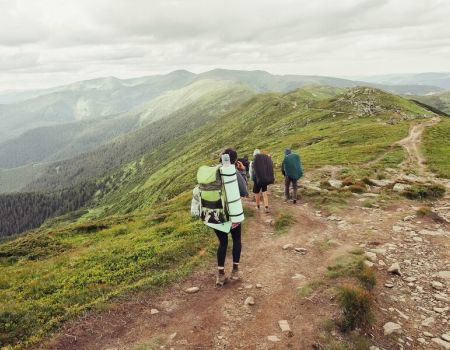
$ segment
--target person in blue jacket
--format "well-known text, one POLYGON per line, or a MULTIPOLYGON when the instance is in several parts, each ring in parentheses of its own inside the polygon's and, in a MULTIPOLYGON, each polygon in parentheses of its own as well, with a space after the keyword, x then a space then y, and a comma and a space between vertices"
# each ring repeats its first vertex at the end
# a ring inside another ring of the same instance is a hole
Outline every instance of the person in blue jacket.
POLYGON ((285 197, 288 202, 291 198, 296 205, 297 199, 298 185, 298 181, 303 175, 303 171, 300 156, 294 153, 292 153, 291 149, 285 149, 285 156, 281 166, 282 173, 285 178, 285 197), (293 188, 293 197, 290 196, 290 187, 291 183, 293 188))

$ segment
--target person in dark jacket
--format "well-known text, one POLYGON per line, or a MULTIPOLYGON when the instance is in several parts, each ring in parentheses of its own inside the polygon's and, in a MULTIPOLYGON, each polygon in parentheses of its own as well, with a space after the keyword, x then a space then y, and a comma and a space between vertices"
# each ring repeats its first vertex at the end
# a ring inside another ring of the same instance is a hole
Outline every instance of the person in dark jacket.
POLYGON ((287 202, 291 199, 290 192, 290 185, 292 184, 293 189, 293 193, 292 200, 295 205, 297 200, 298 180, 303 176, 303 171, 301 163, 300 156, 296 154, 292 153, 291 149, 285 149, 285 156, 281 166, 282 173, 285 178, 285 197, 287 202))
MULTIPOLYGON (((232 254, 233 258, 233 265, 230 277, 232 280, 236 280, 240 279, 239 270, 239 265, 242 247, 241 240, 241 223, 234 223, 230 231, 233 242, 232 254)), ((214 230, 219 241, 219 244, 217 252, 218 270, 218 274, 216 280, 216 285, 220 287, 224 284, 226 280, 224 267, 228 243, 228 233, 223 232, 218 230, 214 230)), ((245 167, 241 162, 237 161, 237 152, 230 148, 224 151, 223 154, 228 154, 230 158, 230 163, 235 165, 236 169, 236 174, 240 195, 242 197, 248 197, 247 185, 246 182, 240 172, 241 170, 245 171, 245 167)))
POLYGON ((252 176, 254 181, 253 192, 255 196, 256 205, 258 210, 260 209, 261 197, 262 192, 262 198, 265 208, 265 212, 269 214, 269 200, 267 190, 269 185, 274 183, 273 163, 267 151, 263 151, 257 154, 255 149, 254 159, 251 165, 252 176))

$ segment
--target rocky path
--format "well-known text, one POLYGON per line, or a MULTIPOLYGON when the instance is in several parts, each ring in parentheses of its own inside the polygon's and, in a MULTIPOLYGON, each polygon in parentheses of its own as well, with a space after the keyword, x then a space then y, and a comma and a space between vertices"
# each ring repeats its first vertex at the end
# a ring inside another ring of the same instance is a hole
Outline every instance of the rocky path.
POLYGON ((433 117, 430 121, 413 125, 410 130, 409 135, 405 138, 396 143, 404 147, 407 152, 408 156, 404 166, 411 166, 417 168, 419 175, 424 176, 426 173, 426 162, 425 158, 420 150, 420 146, 423 132, 425 128, 434 125, 441 120, 437 117, 433 117))
MULTIPOLYGON (((334 212, 318 209, 312 201, 303 199, 296 205, 283 203, 281 187, 272 186, 272 214, 255 211, 254 216, 247 219, 244 229, 241 281, 226 284, 223 288, 215 288, 214 282, 216 270, 214 261, 179 283, 172 285, 162 294, 143 292, 136 294, 124 301, 118 301, 106 310, 69 323, 52 339, 40 345, 39 349, 102 349, 106 350, 133 349, 301 349, 322 348, 321 334, 327 321, 339 316, 333 281, 324 277, 327 269, 337 257, 348 254, 358 248, 366 252, 367 262, 377 273, 375 313, 376 319, 369 335, 372 349, 450 349, 450 226, 444 219, 450 216, 450 195, 432 204, 431 209, 444 220, 416 215, 420 203, 400 199, 393 201, 380 195, 374 186, 369 193, 352 196, 347 206, 334 212), (284 234, 277 233, 273 224, 278 211, 289 211, 297 221, 284 234), (321 288, 305 297, 299 296, 299 288, 312 282, 320 282, 321 288), (396 264, 396 272, 392 273, 387 270, 396 264), (374 205, 365 206, 369 199, 374 205)), ((421 161, 418 145, 424 125, 412 128, 408 140, 401 143, 416 161, 421 161)), ((336 167, 324 167, 332 180, 340 169, 336 167)), ((253 208, 253 203, 247 200, 246 205, 253 208)))

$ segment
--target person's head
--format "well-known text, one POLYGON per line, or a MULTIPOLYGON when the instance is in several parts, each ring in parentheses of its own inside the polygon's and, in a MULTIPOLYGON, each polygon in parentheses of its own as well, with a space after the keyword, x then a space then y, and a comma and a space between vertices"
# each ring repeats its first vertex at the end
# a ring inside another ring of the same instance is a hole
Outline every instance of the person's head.
POLYGON ((261 153, 265 155, 269 155, 269 152, 266 150, 262 150, 261 153))
POLYGON ((248 155, 247 154, 243 156, 243 159, 247 161, 248 161, 248 155))
POLYGON ((286 147, 284 154, 285 152, 285 156, 286 156, 292 153, 291 149, 287 148, 286 147))
POLYGON ((238 156, 236 151, 230 148, 228 148, 221 154, 228 154, 230 159, 230 163, 233 164, 235 164, 236 160, 237 160, 238 156))
POLYGON ((255 156, 259 154, 260 154, 260 150, 259 149, 255 149, 253 153, 253 156, 255 156))

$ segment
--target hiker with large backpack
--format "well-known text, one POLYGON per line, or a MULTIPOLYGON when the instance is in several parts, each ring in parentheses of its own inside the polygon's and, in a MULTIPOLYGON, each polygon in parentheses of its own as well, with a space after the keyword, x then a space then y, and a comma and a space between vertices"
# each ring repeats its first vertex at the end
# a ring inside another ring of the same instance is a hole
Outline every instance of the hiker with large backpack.
POLYGON ((292 153, 291 149, 285 149, 285 156, 281 166, 282 173, 285 178, 285 198, 287 202, 292 198, 294 204, 296 204, 297 199, 298 181, 303 175, 303 170, 302 168, 300 156, 294 153, 292 153), (293 197, 290 196, 290 187, 291 183, 293 188, 293 197))
POLYGON ((273 184, 275 180, 273 168, 273 164, 271 159, 267 152, 259 152, 259 150, 255 150, 254 155, 254 159, 251 165, 252 178, 254 182, 253 191, 255 197, 256 205, 258 210, 260 209, 261 197, 261 193, 266 213, 269 213, 269 202, 267 190, 268 189, 268 185, 273 184))
POLYGON ((230 277, 233 281, 240 279, 239 270, 240 257, 242 248, 241 239, 241 223, 244 219, 241 197, 246 197, 248 194, 245 181, 239 171, 241 171, 245 169, 241 162, 237 162, 237 152, 232 149, 226 149, 223 153, 221 159, 221 164, 213 167, 204 166, 200 167, 197 173, 198 186, 195 187, 191 208, 191 213, 195 216, 199 216, 206 225, 213 228, 219 241, 217 253, 218 271, 216 279, 216 285, 221 287, 225 283, 227 279, 225 275, 225 261, 228 244, 228 233, 230 233, 233 241, 232 255, 233 257, 233 265, 230 277))

